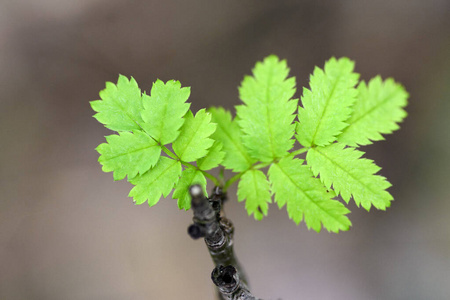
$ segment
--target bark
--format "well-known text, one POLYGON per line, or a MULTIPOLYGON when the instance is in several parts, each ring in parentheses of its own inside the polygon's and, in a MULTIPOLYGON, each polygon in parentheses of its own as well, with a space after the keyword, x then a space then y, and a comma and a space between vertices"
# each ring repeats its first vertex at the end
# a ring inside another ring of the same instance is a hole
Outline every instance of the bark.
POLYGON ((225 300, 246 300, 257 299, 248 291, 246 276, 235 255, 233 249, 233 238, 234 228, 232 222, 222 215, 222 207, 227 198, 220 187, 215 187, 210 198, 206 198, 203 193, 202 188, 198 185, 192 185, 189 190, 191 197, 191 206, 194 214, 193 223, 188 228, 188 233, 193 239, 204 238, 206 244, 212 259, 216 267, 213 271, 212 276, 213 283, 218 287, 218 292, 221 298, 225 300))
POLYGON ((261 299, 254 297, 250 292, 246 284, 240 280, 239 275, 236 269, 232 266, 227 266, 225 267, 221 266, 217 266, 213 271, 211 275, 212 280, 219 290, 223 299, 228 300, 261 300, 261 299))

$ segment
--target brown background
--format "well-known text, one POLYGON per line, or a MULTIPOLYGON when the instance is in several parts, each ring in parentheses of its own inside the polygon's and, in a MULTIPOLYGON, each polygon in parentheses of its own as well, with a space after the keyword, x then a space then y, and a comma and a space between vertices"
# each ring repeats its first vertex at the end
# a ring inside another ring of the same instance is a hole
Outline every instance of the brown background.
POLYGON ((105 81, 116 81, 119 73, 134 77, 147 92, 156 79, 178 79, 186 86, 192 86, 191 98, 193 110, 213 105, 231 108, 238 103, 237 88, 244 74, 248 74, 255 62, 272 52, 287 60, 300 88, 306 84, 315 64, 320 66, 331 56, 347 56, 356 61, 356 69, 364 80, 379 74, 401 81, 411 94, 408 117, 400 130, 383 142, 364 148, 369 158, 375 159, 394 186, 390 190, 396 200, 387 212, 365 211, 350 204, 353 229, 340 235, 308 231, 304 225, 297 226, 287 218, 286 210, 271 206, 268 217, 259 223, 246 216, 243 203, 237 203, 234 186, 226 210, 236 227, 236 251, 250 278, 253 292, 264 299, 447 299, 450 294, 450 230, 449 220, 450 124, 450 4, 449 0, 317 1, 218 0, 116 1, 112 0, 0 0, 0 299, 14 300, 19 299, 213 299, 213 289, 209 278, 212 266, 203 242, 190 240, 185 231, 192 218, 191 212, 178 211, 174 199, 162 199, 155 207, 135 206, 127 195, 131 186, 125 182, 113 182, 111 174, 102 173, 94 149, 110 133, 93 119, 88 101, 97 99, 105 81))

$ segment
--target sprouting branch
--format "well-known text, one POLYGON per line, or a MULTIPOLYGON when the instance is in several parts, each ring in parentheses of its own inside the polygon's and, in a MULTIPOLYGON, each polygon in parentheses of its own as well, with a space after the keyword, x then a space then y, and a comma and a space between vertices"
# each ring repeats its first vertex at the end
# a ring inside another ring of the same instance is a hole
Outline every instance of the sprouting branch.
MULTIPOLYGON (((208 200, 204 195, 200 185, 192 185, 189 190, 191 197, 191 205, 194 215, 192 224, 188 227, 188 233, 193 239, 197 239, 203 237, 215 266, 230 266, 235 270, 237 278, 236 284, 246 288, 247 282, 245 274, 234 254, 233 247, 233 238, 234 228, 232 223, 226 218, 221 215, 221 210, 223 203, 226 199, 226 195, 220 187, 215 187, 211 196, 208 200)), ((227 294, 222 291, 218 285, 222 299, 248 299, 246 298, 228 298, 227 294)), ((255 298, 247 298, 250 299, 257 299, 255 298)))
POLYGON ((220 266, 216 266, 211 275, 211 278, 213 282, 218 288, 224 300, 262 300, 253 296, 248 289, 245 283, 240 280, 239 275, 236 269, 232 265, 224 267, 221 264, 220 266))

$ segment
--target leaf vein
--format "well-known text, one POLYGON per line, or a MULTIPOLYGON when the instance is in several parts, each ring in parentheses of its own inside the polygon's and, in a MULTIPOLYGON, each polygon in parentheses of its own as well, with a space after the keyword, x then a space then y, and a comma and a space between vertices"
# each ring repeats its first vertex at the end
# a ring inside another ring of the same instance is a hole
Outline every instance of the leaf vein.
POLYGON ((363 114, 354 120, 349 124, 348 128, 352 127, 354 125, 362 119, 369 115, 374 111, 385 105, 389 100, 389 99, 402 92, 401 90, 396 90, 395 92, 386 97, 383 101, 378 103, 372 107, 367 111, 363 114))
POLYGON ((378 193, 371 188, 365 184, 357 177, 348 171, 346 169, 322 152, 321 152, 315 148, 311 148, 313 149, 330 161, 333 164, 339 168, 346 173, 350 175, 353 179, 359 183, 364 187, 371 191, 373 194, 378 195, 378 193))
POLYGON ((239 151, 245 159, 249 165, 252 165, 252 161, 251 161, 242 145, 237 142, 230 134, 225 126, 220 122, 217 123, 217 124, 231 141, 234 145, 239 151))
POLYGON ((303 190, 285 171, 279 166, 278 167, 282 172, 290 181, 292 184, 308 198, 312 204, 313 204, 321 210, 326 214, 334 219, 342 225, 346 226, 346 224, 342 222, 337 218, 333 215, 328 212, 329 211, 325 209, 320 205, 312 198, 305 192, 303 190))
POLYGON ((119 157, 120 157, 131 154, 148 149, 152 147, 156 147, 160 145, 156 144, 155 144, 146 147, 137 149, 124 153, 119 154, 114 156, 103 159, 102 161, 107 161, 115 159, 119 157))
POLYGON ((342 73, 333 84, 333 86, 329 96, 327 100, 324 108, 322 112, 321 116, 317 125, 311 141, 311 145, 314 145, 314 141, 319 130, 319 129, 323 123, 323 118, 331 101, 331 99, 335 91, 337 85, 340 79, 341 76, 342 78, 342 73))

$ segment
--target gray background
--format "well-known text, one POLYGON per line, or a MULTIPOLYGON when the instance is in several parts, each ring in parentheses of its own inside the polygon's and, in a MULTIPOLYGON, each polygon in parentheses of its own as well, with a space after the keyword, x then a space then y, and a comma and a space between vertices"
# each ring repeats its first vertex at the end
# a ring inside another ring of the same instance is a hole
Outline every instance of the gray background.
POLYGON ((243 204, 236 201, 235 186, 231 190, 226 212, 236 226, 236 251, 250 278, 253 293, 265 299, 448 299, 450 292, 450 205, 448 188, 450 167, 450 2, 446 0, 345 1, 187 0, 145 1, 69 0, 0 0, 0 299, 213 299, 213 288, 209 278, 212 266, 203 242, 191 240, 185 232, 193 214, 177 210, 176 202, 168 197, 150 209, 145 205, 135 207, 127 196, 131 186, 126 182, 113 182, 111 174, 102 173, 94 149, 110 132, 94 120, 88 101, 97 99, 105 81, 116 81, 119 73, 136 78, 142 88, 148 91, 156 79, 179 79, 183 85, 192 87, 191 102, 194 111, 214 104, 231 108, 238 103, 237 88, 244 74, 249 74, 255 62, 272 53, 287 59, 299 87, 305 86, 314 66, 321 65, 331 56, 347 56, 356 61, 356 70, 366 80, 378 74, 401 81, 410 93, 409 115, 398 132, 363 150, 383 168, 381 173, 395 185, 390 189, 396 200, 387 212, 365 211, 350 203, 352 230, 338 234, 308 232, 303 223, 298 227, 288 218, 285 210, 272 205, 267 218, 260 222, 247 217, 243 204))

